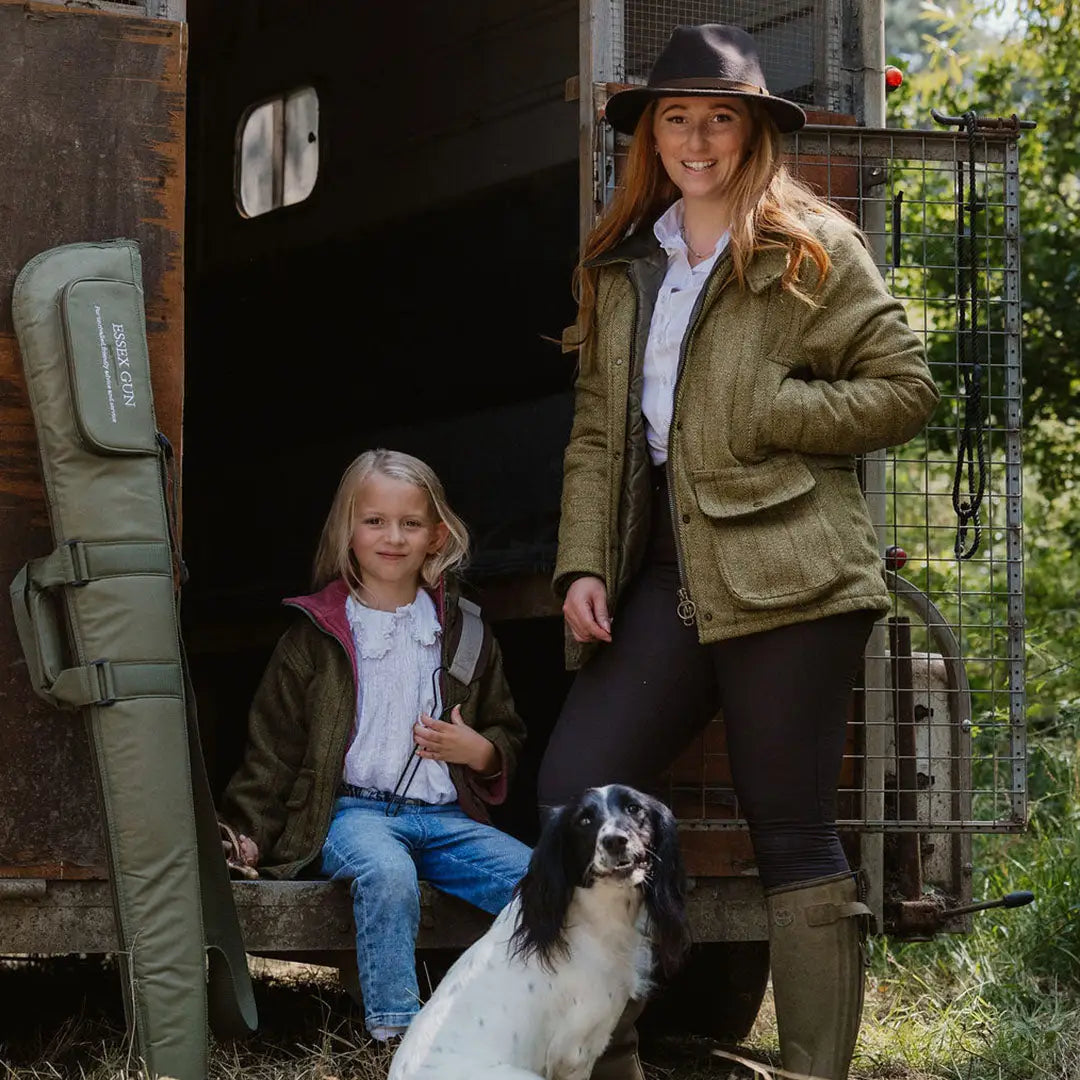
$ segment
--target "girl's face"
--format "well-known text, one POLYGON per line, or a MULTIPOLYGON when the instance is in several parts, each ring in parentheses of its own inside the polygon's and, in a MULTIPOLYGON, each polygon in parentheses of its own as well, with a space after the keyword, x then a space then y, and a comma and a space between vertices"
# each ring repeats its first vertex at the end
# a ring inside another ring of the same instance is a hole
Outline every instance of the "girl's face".
POLYGON ((369 475, 360 486, 355 498, 351 549, 359 566, 362 583, 378 595, 381 586, 397 593, 409 588, 420 588, 421 568, 427 556, 439 550, 446 541, 448 530, 444 523, 436 519, 427 492, 414 484, 375 472, 369 475))
POLYGON ((686 199, 714 199, 722 196, 744 157, 750 136, 751 120, 749 108, 741 98, 717 96, 661 97, 657 103, 653 123, 653 137, 663 165, 669 177, 686 199))

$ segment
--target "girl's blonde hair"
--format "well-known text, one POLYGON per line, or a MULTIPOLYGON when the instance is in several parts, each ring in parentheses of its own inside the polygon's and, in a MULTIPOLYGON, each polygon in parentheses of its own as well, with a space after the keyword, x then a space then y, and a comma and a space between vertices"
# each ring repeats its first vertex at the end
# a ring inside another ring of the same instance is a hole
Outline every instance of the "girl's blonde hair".
MULTIPOLYGON (((770 115, 753 100, 746 99, 751 126, 745 157, 730 182, 730 244, 734 274, 740 287, 744 286, 746 269, 754 253, 769 249, 788 249, 787 265, 781 280, 782 287, 811 304, 813 298, 799 285, 800 270, 804 259, 810 259, 817 268, 816 293, 829 273, 830 259, 824 247, 802 220, 807 213, 841 217, 837 211, 789 173, 781 161, 781 135, 770 115)), ((605 214, 587 238, 580 262, 574 272, 574 292, 579 305, 580 344, 591 335, 594 324, 598 270, 585 265, 619 244, 631 231, 652 223, 679 198, 680 192, 668 176, 654 148, 653 123, 658 101, 652 101, 644 110, 636 126, 628 154, 624 178, 605 214)))
POLYGON ((422 581, 433 588, 445 572, 461 568, 466 563, 469 551, 469 538, 466 526, 449 507, 443 485, 431 467, 421 460, 406 453, 379 448, 364 452, 347 467, 340 481, 321 535, 313 566, 313 589, 319 590, 337 578, 343 577, 352 593, 359 599, 363 588, 357 563, 351 547, 357 494, 362 484, 374 473, 411 484, 426 492, 434 518, 447 526, 448 536, 441 548, 427 557, 421 567, 422 581))

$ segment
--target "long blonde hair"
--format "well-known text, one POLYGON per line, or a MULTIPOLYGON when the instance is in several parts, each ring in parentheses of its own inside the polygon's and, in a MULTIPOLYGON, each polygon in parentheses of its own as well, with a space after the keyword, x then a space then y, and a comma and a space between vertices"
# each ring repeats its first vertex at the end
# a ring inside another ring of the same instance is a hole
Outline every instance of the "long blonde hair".
MULTIPOLYGON (((809 303, 829 272, 830 260, 825 248, 801 220, 808 212, 839 217, 843 216, 787 171, 781 160, 781 135, 770 115, 752 99, 745 99, 750 117, 750 132, 745 157, 730 181, 730 244, 734 275, 740 287, 744 287, 746 268, 755 253, 770 249, 788 249, 787 265, 780 281, 783 288, 809 303), (805 258, 816 265, 817 279, 810 293, 800 284, 800 271, 805 258)), ((594 325, 598 269, 586 265, 620 243, 632 231, 650 224, 678 199, 681 193, 668 176, 654 148, 653 124, 657 101, 650 102, 639 119, 629 149, 624 177, 609 207, 586 240, 580 263, 574 271, 574 293, 579 305, 578 327, 581 344, 591 335, 594 325)))
POLYGON ((431 467, 416 457, 402 452, 379 448, 362 453, 346 469, 340 481, 321 534, 313 566, 313 590, 319 590, 337 578, 343 577, 351 592, 359 599, 363 588, 357 563, 351 547, 357 494, 362 484, 374 473, 414 485, 426 493, 433 516, 448 529, 447 539, 439 550, 427 556, 421 567, 422 581, 433 588, 445 572, 462 568, 468 559, 469 538, 466 526, 449 507, 443 485, 431 467))

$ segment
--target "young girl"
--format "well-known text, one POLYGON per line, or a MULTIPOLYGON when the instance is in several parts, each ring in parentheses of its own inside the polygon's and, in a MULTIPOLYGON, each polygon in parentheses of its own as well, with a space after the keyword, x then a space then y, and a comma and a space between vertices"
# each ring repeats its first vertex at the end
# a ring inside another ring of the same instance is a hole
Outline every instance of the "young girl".
POLYGON ((458 597, 452 574, 469 552, 466 528, 448 506, 442 485, 429 466, 408 454, 380 449, 363 454, 347 467, 321 535, 314 567, 314 594, 284 601, 302 614, 277 645, 251 707, 246 758, 223 795, 223 818, 240 833, 238 859, 269 877, 290 878, 309 868, 349 882, 354 909, 358 971, 367 1028, 374 1038, 385 1041, 403 1032, 420 1006, 413 950, 420 917, 418 878, 494 914, 506 904, 527 866, 531 849, 491 826, 485 805, 501 803, 525 732, 505 681, 498 645, 474 605, 458 597))

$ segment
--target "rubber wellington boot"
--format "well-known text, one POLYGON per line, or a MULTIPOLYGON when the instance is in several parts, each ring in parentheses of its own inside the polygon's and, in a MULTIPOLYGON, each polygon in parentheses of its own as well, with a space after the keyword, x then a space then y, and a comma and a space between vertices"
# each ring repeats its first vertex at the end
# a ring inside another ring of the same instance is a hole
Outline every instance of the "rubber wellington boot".
POLYGON ((863 935, 870 909, 859 901, 855 877, 849 872, 770 890, 766 893, 769 925, 771 967, 781 1055, 784 1070, 821 1080, 846 1080, 859 1028, 864 989, 863 935))
POLYGON ((597 1061, 591 1074, 591 1080, 646 1080, 637 1052, 638 1038, 635 1024, 644 1007, 644 1001, 629 1000, 615 1027, 610 1041, 603 1054, 597 1061))

